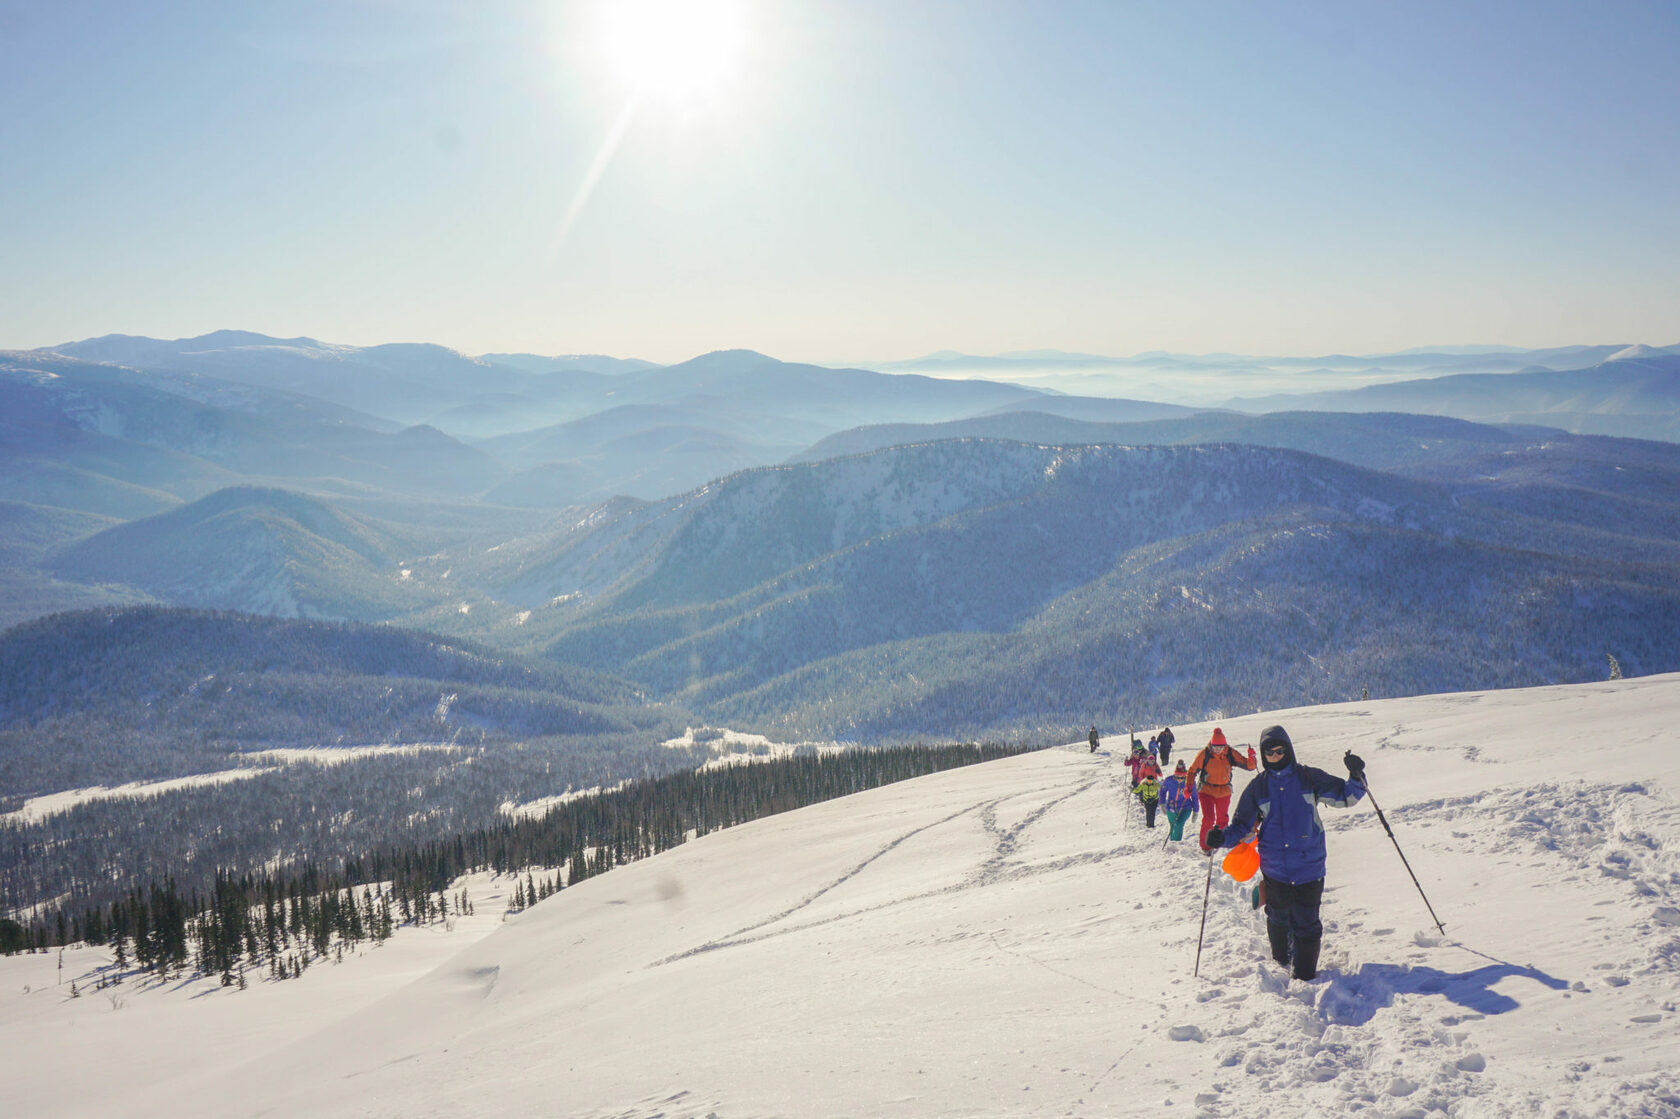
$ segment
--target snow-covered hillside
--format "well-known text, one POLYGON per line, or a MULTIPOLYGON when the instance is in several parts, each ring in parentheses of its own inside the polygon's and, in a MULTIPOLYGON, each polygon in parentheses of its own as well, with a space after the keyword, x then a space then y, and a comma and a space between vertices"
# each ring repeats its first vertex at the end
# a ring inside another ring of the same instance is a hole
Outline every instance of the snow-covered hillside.
MULTIPOLYGON (((1281 721, 1306 762, 1333 769, 1348 747, 1366 757, 1374 790, 1448 934, 1439 936, 1370 804, 1323 812, 1331 831, 1324 968, 1315 983, 1288 982, 1266 958, 1262 923, 1239 888, 1215 871, 1199 978, 1192 975, 1207 861, 1132 818, 1118 760, 1079 745, 936 775, 714 834, 578 885, 499 926, 482 916, 456 934, 463 948, 427 971, 402 937, 367 956, 246 991, 162 989, 68 999, 47 956, 0 959, 0 1111, 8 1115, 227 1115, 904 1116, 1680 1115, 1680 751, 1680 675, 1597 684, 1349 704, 1228 718, 1219 725, 1239 743, 1281 721)), ((1205 741, 1213 724, 1175 728, 1183 747, 1205 741)), ((69 952, 67 974, 91 965, 96 954, 69 952)))

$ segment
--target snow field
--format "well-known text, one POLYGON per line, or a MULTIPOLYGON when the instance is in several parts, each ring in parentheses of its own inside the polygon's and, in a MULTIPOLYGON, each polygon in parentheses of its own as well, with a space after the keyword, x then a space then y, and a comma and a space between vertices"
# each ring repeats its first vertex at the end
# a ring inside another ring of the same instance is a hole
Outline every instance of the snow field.
MULTIPOLYGON (((146 993, 118 1012, 18 992, 19 967, 51 967, 47 957, 0 959, 0 1050, 19 1056, 0 1079, 0 1108, 9 1114, 346 1115, 544 1114, 587 1117, 1006 1116, 1680 1116, 1680 807, 1680 754, 1667 746, 1680 719, 1680 676, 1592 685, 1356 703, 1222 720, 1232 742, 1251 742, 1272 721, 1288 727, 1303 762, 1339 772, 1343 749, 1365 756, 1373 790, 1447 932, 1438 932, 1370 804, 1321 811, 1331 835, 1322 974, 1312 984, 1290 980, 1269 960, 1262 921, 1240 888, 1214 869, 1200 977, 1191 976, 1208 863, 1190 839, 1162 850, 1166 827, 1142 829, 1117 759, 1073 746, 918 779, 716 833, 569 888, 456 952, 387 968, 402 938, 356 962, 247 992, 146 993)), ((1175 727, 1186 759, 1213 726, 1175 727)), ((473 888, 482 922, 502 908, 473 888)))

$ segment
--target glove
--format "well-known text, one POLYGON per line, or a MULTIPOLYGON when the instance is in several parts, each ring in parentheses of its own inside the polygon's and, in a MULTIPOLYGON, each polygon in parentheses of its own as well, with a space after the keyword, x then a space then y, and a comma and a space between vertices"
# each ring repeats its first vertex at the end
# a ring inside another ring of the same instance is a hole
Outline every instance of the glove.
POLYGON ((1247 758, 1251 767, 1257 764, 1257 755, 1254 745, 1249 745, 1247 751, 1247 758))
POLYGON ((1351 778, 1362 780, 1364 776, 1365 764, 1361 758, 1349 751, 1344 754, 1344 764, 1348 771, 1351 778))
POLYGON ((1207 842, 1210 849, 1216 849, 1222 847, 1225 836, 1224 829, 1216 826, 1210 829, 1207 834, 1207 842))

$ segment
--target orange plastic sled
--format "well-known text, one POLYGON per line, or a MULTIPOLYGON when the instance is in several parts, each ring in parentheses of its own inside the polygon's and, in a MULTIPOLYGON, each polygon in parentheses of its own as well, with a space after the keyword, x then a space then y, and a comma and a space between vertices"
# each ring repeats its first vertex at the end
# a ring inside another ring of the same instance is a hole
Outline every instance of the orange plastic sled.
POLYGON ((1258 853, 1257 840, 1249 840, 1232 849, 1222 862, 1222 870, 1238 882, 1246 882, 1253 878, 1260 868, 1260 858, 1258 853))

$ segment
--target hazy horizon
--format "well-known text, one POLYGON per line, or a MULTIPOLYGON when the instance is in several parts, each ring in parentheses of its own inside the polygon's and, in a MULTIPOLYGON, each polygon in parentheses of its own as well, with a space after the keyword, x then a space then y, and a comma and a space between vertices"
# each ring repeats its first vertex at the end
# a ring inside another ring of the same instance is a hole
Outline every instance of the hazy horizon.
POLYGON ((1659 350, 1680 344, 1645 341, 1574 341, 1555 347, 1534 347, 1487 343, 1426 344, 1385 351, 1358 352, 1244 353, 1228 351, 1200 352, 1148 349, 1125 353, 1091 353, 1044 347, 989 353, 965 351, 947 347, 911 354, 855 356, 844 358, 793 358, 765 351, 749 344, 729 345, 686 355, 669 362, 653 362, 639 354, 572 351, 546 353, 501 347, 482 350, 465 350, 426 338, 390 338, 354 343, 309 333, 281 336, 235 327, 224 327, 198 334, 176 337, 113 331, 33 346, 15 346, 0 338, 0 351, 44 351, 106 338, 130 338, 169 343, 183 342, 219 334, 258 334, 276 343, 311 342, 325 346, 364 348, 396 344, 441 346, 475 359, 506 355, 557 358, 598 356, 629 360, 646 360, 656 364, 678 364, 713 353, 742 351, 756 352, 780 361, 832 368, 892 367, 948 358, 959 364, 962 359, 1017 361, 1024 364, 1040 359, 1048 365, 1075 360, 1126 362, 1158 357, 1217 362, 1226 358, 1253 361, 1298 361, 1340 358, 1375 359, 1427 354, 1468 356, 1559 349, 1648 346, 1659 350))

